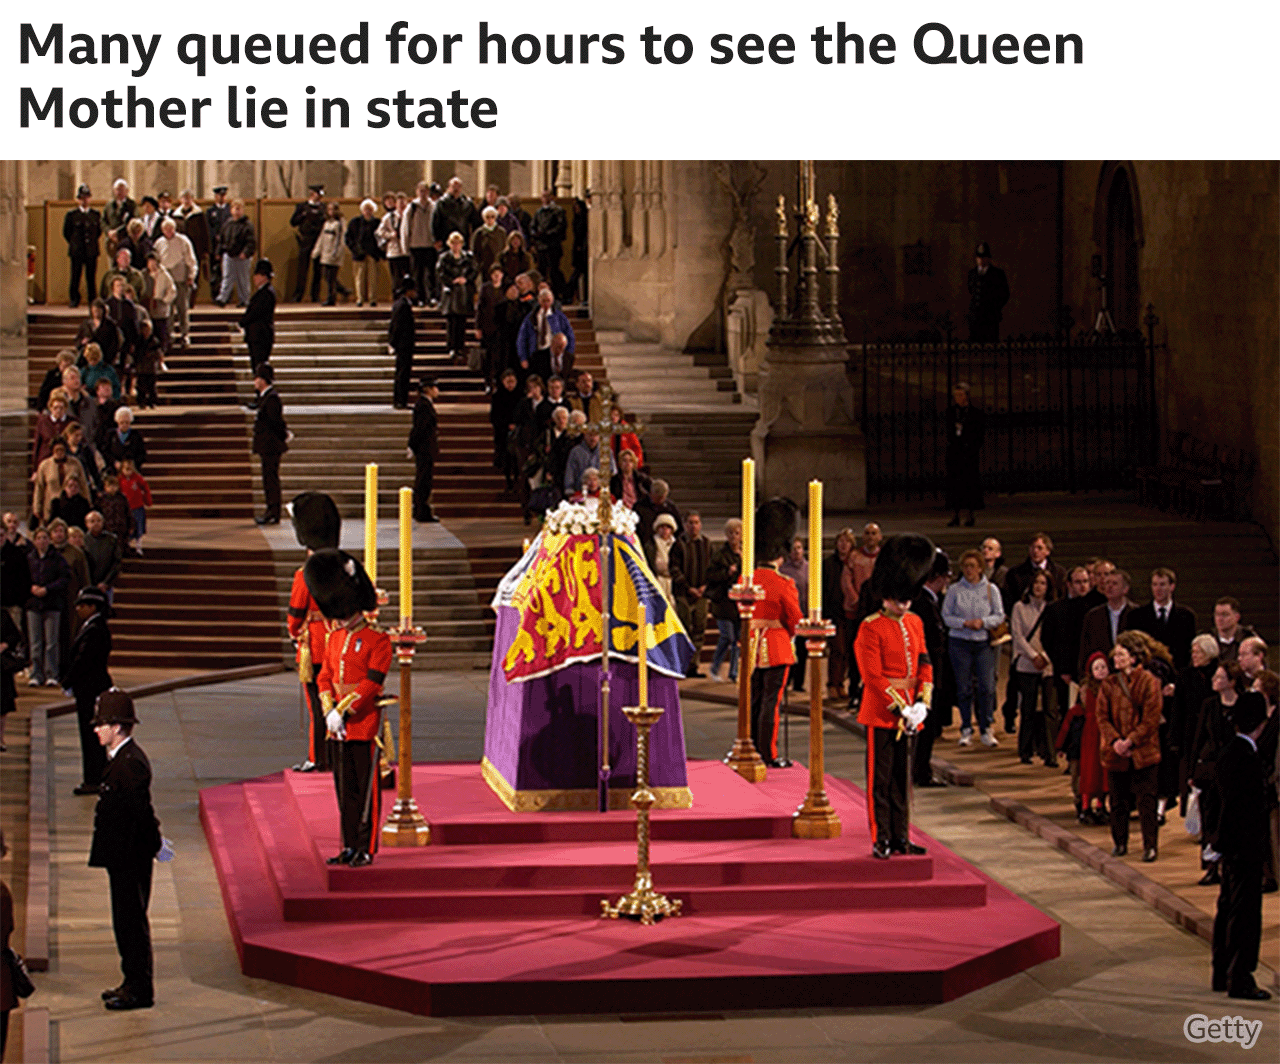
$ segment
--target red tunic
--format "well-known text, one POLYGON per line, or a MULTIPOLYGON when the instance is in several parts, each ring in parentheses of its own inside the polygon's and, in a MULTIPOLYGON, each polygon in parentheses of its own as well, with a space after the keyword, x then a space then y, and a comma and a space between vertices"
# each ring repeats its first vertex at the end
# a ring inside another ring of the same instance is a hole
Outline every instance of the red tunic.
POLYGON ((932 687, 932 667, 927 651, 922 621, 911 611, 895 618, 883 610, 862 621, 855 639, 854 650, 864 686, 858 718, 863 725, 887 728, 897 727, 899 717, 897 706, 889 690, 897 691, 908 705, 918 701, 928 702, 932 687))
POLYGON ((306 586, 302 567, 295 572, 290 597, 287 622, 288 633, 298 644, 296 660, 301 663, 303 651, 303 637, 304 631, 312 665, 310 678, 314 680, 324 660, 328 637, 334 626, 320 611, 306 586))
POLYGON ((755 602, 749 642, 752 668, 761 668, 795 664, 794 639, 796 627, 802 616, 796 586, 793 580, 771 567, 756 568, 753 577, 753 584, 764 589, 765 595, 755 602))
POLYGON ((380 711, 377 704, 393 655, 391 638, 362 619, 353 627, 337 626, 330 635, 317 683, 323 700, 327 695, 335 705, 353 691, 359 696, 345 715, 346 739, 372 741, 377 737, 380 718, 380 711))

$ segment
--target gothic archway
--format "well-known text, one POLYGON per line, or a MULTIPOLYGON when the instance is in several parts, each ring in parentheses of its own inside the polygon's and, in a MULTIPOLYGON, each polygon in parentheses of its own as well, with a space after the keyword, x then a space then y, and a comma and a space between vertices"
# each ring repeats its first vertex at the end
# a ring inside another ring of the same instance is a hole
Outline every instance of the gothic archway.
POLYGON ((1115 162, 1104 165, 1099 181, 1095 203, 1094 226, 1094 239, 1102 258, 1107 280, 1107 302, 1117 329, 1127 331, 1138 330, 1142 305, 1139 281, 1139 256, 1143 241, 1142 217, 1137 185, 1131 164, 1115 162))

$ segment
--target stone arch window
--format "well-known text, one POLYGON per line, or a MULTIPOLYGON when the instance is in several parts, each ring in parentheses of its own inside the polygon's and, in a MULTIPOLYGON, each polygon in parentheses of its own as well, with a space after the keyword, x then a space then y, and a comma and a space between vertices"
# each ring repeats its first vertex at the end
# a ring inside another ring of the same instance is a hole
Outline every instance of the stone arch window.
POLYGON ((1142 305, 1139 281, 1139 257, 1144 241, 1140 200, 1136 178, 1131 164, 1126 162, 1112 162, 1104 165, 1099 180, 1094 211, 1094 240, 1102 257, 1106 274, 1107 302, 1117 329, 1126 331, 1139 329, 1142 305))

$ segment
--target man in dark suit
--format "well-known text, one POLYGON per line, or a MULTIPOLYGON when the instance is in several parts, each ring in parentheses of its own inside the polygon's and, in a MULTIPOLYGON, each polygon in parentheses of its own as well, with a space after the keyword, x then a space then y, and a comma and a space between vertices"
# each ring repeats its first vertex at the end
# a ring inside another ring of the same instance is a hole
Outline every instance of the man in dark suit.
POLYGON ((148 758, 130 735, 138 722, 131 696, 114 686, 99 696, 92 724, 107 759, 99 794, 88 866, 106 868, 109 880, 113 928, 120 957, 124 982, 102 994, 106 1009, 118 1011, 152 1007, 154 1000, 153 962, 148 914, 154 860, 161 848, 160 826, 153 809, 150 795, 151 769, 148 758))
POLYGON ((83 273, 86 286, 86 302, 93 302, 96 290, 96 265, 102 228, 102 219, 98 210, 90 207, 91 193, 88 184, 81 184, 77 190, 77 207, 68 212, 64 219, 63 236, 66 242, 71 266, 69 294, 69 305, 76 308, 80 302, 80 281, 83 273))
POLYGON ((256 263, 252 279, 255 290, 239 323, 244 332, 245 342, 249 349, 250 363, 255 369, 261 363, 268 361, 272 352, 274 340, 274 315, 277 301, 275 291, 271 282, 273 275, 273 266, 269 259, 263 258, 256 263))
POLYGON ((1197 617, 1191 609, 1174 603, 1173 596, 1176 585, 1176 574, 1172 569, 1161 567, 1153 570, 1151 577, 1152 602, 1134 609, 1127 619, 1127 627, 1144 632, 1164 644, 1170 650, 1176 669, 1181 670, 1190 666, 1190 646, 1196 632, 1197 617))
POLYGON ((439 456, 438 418, 434 403, 439 394, 436 377, 426 375, 420 382, 418 400, 414 408, 412 429, 408 439, 407 455, 415 460, 416 473, 413 500, 413 517, 415 521, 431 523, 437 521, 430 505, 430 496, 433 489, 434 465, 439 456))
POLYGON ((399 283, 389 322, 387 343, 389 352, 395 356, 395 374, 393 390, 393 404, 396 409, 404 409, 408 407, 409 388, 416 345, 416 325, 413 310, 417 290, 415 281, 406 275, 399 283))
POLYGON ((979 343, 998 342, 1003 309, 1009 300, 1010 294, 1007 276, 1002 269, 992 264, 990 245, 984 241, 978 244, 975 251, 976 265, 968 272, 967 285, 970 296, 968 316, 970 342, 979 343))
POLYGON ((1084 617, 1091 608, 1089 572, 1085 567, 1079 566, 1070 571, 1067 582, 1068 597, 1056 599, 1045 606, 1041 630, 1041 643, 1054 668, 1054 685, 1060 713, 1064 715, 1069 704, 1069 683, 1080 678, 1076 674, 1084 617))
POLYGON ((287 452, 290 433, 283 415, 282 402, 273 386, 274 370, 270 362, 262 362, 255 367, 254 386, 258 396, 257 411, 254 426, 253 452, 261 457, 265 513, 255 521, 260 525, 279 524, 282 507, 281 488, 279 469, 282 455, 287 452))
POLYGON ((76 620, 81 626, 73 639, 61 680, 64 689, 70 689, 75 696, 82 755, 82 782, 73 790, 76 795, 98 794, 107 760, 94 732, 93 720, 98 696, 113 685, 108 666, 113 641, 107 623, 110 606, 107 592, 97 586, 89 586, 80 591, 74 602, 76 620))
POLYGON ((936 739, 950 723, 956 695, 955 681, 948 655, 948 638, 941 613, 941 601, 949 582, 950 562, 945 552, 938 550, 928 577, 912 601, 911 612, 919 616, 923 625, 927 652, 933 667, 933 689, 926 720, 916 735, 912 771, 913 785, 920 787, 946 786, 942 781, 935 780, 931 765, 932 750, 936 739))
POLYGON ((1131 581, 1127 573, 1118 569, 1107 573, 1102 577, 1100 589, 1107 599, 1103 605, 1095 607, 1085 614, 1081 632, 1080 646, 1076 666, 1076 677, 1084 677, 1088 658, 1097 651, 1109 656, 1119 633, 1128 627, 1127 621, 1134 605, 1127 599, 1131 581))
POLYGON ((1253 974, 1258 964, 1261 931, 1261 894, 1263 857, 1268 844, 1268 822, 1264 790, 1266 770, 1258 753, 1257 742, 1266 724, 1266 702, 1262 698, 1239 699, 1232 713, 1237 733, 1218 756, 1216 778, 1221 802, 1217 833, 1211 844, 1222 855, 1220 891, 1213 932, 1213 989, 1245 1000, 1267 1000, 1271 994, 1257 986, 1253 974))

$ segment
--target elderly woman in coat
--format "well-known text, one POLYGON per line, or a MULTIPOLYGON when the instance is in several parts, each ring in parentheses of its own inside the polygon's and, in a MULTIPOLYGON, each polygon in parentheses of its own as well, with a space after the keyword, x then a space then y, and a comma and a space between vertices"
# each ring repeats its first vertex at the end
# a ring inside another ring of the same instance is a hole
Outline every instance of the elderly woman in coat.
POLYGON ((1161 758, 1159 729, 1162 713, 1162 695, 1160 683, 1143 665, 1145 645, 1136 632, 1122 632, 1111 652, 1115 672, 1102 683, 1096 702, 1096 714, 1101 738, 1100 751, 1109 782, 1113 856, 1125 856, 1128 844, 1130 795, 1136 799, 1143 840, 1143 861, 1149 863, 1157 860, 1158 832, 1156 805, 1157 775, 1161 758))
POLYGON ((71 479, 77 482, 79 493, 87 498, 91 498, 87 477, 79 461, 68 454, 66 438, 60 437, 53 441, 51 455, 42 461, 36 474, 32 505, 32 512, 38 519, 39 524, 44 525, 50 518, 53 501, 63 494, 66 482, 71 479))

